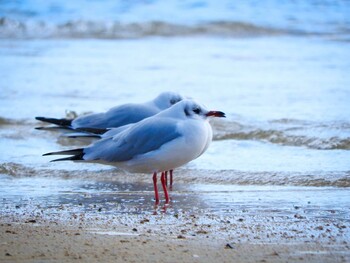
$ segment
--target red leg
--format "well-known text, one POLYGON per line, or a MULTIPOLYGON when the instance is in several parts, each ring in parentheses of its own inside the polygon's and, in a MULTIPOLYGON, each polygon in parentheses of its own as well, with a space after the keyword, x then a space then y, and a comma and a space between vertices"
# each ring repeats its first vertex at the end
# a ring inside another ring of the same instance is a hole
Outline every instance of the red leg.
POLYGON ((167 205, 169 202, 169 197, 166 184, 165 179, 165 172, 162 172, 161 176, 161 180, 162 184, 165 197, 166 203, 167 205))
POLYGON ((165 171, 165 182, 167 186, 168 184, 168 177, 167 174, 168 176, 168 171, 165 171))
POLYGON ((155 194, 155 202, 158 203, 159 201, 159 197, 157 185, 157 174, 158 173, 154 172, 153 177, 154 190, 155 194))
POLYGON ((173 170, 170 170, 170 185, 172 188, 173 182, 173 170))

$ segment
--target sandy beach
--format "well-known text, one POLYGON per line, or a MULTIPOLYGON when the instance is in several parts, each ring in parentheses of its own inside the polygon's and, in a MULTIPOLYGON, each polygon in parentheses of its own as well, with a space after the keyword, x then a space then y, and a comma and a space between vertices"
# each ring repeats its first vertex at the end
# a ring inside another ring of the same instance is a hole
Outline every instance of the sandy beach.
POLYGON ((0 245, 0 262, 7 262, 215 262, 349 262, 350 256, 348 239, 349 235, 349 225, 342 222, 330 220, 309 220, 300 216, 296 213, 294 217, 281 219, 269 218, 260 218, 259 222, 251 224, 251 218, 243 216, 238 218, 226 216, 224 220, 220 217, 208 214, 179 214, 171 215, 163 214, 160 210, 158 215, 137 216, 129 215, 120 215, 109 217, 99 216, 97 211, 95 217, 87 218, 82 214, 72 214, 68 220, 61 220, 60 215, 65 213, 64 208, 53 215, 46 215, 45 220, 40 216, 36 216, 40 211, 30 211, 32 216, 26 215, 1 218, 0 245))
MULTIPOLYGON (((183 178, 179 172, 176 178, 178 182, 171 191, 172 201, 166 207, 162 201, 158 206, 153 205, 152 189, 139 185, 139 178, 130 178, 126 180, 124 174, 113 174, 113 181, 98 181, 93 192, 81 191, 74 192, 66 190, 66 185, 74 186, 75 179, 55 179, 51 177, 34 179, 32 191, 38 191, 48 185, 48 179, 63 190, 58 194, 53 191, 44 195, 32 193, 34 197, 3 196, 3 205, 1 209, 0 236, 0 262, 7 262, 214 262, 349 262, 350 258, 349 241, 350 229, 346 204, 347 189, 326 189, 315 187, 307 188, 269 187, 252 190, 245 186, 230 188, 224 185, 203 185, 194 190, 188 184, 181 184, 183 178), (113 188, 128 185, 128 191, 106 192, 106 186, 113 188)), ((28 184, 28 178, 18 178, 19 184, 15 187, 28 184)), ((5 192, 7 187, 1 185, 5 192)), ((87 180, 81 177, 80 181, 87 180)))
POLYGON ((349 262, 348 245, 334 242, 302 243, 291 237, 288 241, 281 239, 281 243, 268 244, 251 242, 228 244, 225 239, 215 238, 203 230, 197 231, 197 237, 182 235, 175 236, 167 234, 159 235, 145 233, 135 234, 124 228, 118 228, 113 231, 99 229, 97 233, 83 227, 76 227, 72 226, 66 227, 59 225, 53 227, 46 224, 29 224, 14 225, 2 227, 1 242, 5 237, 7 241, 1 243, 1 262, 125 262, 211 262, 215 261, 222 262, 349 262), (116 231, 129 231, 126 233, 120 233, 116 231))

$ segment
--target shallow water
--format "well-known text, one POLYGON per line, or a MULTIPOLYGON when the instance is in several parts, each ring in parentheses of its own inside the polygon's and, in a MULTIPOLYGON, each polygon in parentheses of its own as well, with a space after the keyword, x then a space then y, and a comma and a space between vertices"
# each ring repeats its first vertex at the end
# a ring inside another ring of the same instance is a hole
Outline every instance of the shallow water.
POLYGON ((339 219, 350 223, 350 211, 348 205, 348 190, 343 188, 298 187, 282 186, 249 186, 201 184, 175 184, 170 192, 172 200, 170 204, 165 206, 163 202, 156 206, 153 199, 153 187, 145 182, 138 182, 102 181, 87 179, 70 179, 33 177, 29 178, 15 178, 2 176, 0 181, 3 215, 18 214, 24 213, 27 217, 41 211, 49 217, 53 213, 65 213, 70 216, 75 213, 83 213, 88 217, 98 213, 102 215, 118 215, 123 214, 150 215, 156 213, 164 213, 172 215, 186 211, 187 215, 193 213, 199 215, 211 214, 218 215, 263 217, 292 217, 296 214, 301 218, 315 219, 319 218, 335 220, 339 219))
POLYGON ((350 79, 349 16, 345 15, 350 7, 346 1, 326 2, 322 5, 312 1, 305 3, 287 1, 280 5, 273 1, 268 4, 243 1, 234 6, 224 1, 205 1, 201 3, 172 1, 168 6, 156 1, 146 4, 135 1, 129 6, 123 2, 107 1, 98 7, 92 2, 79 1, 82 10, 73 4, 50 1, 39 4, 35 1, 19 4, 8 1, 0 4, 0 82, 0 151, 1 197, 6 206, 15 200, 46 206, 70 205, 92 211, 100 204, 105 211, 120 213, 134 210, 150 213, 153 207, 151 178, 147 175, 133 176, 107 166, 76 163, 49 163, 50 158, 42 157, 42 153, 86 145, 90 142, 59 137, 60 132, 37 131, 33 128, 42 124, 34 120, 35 116, 62 117, 102 111, 119 104, 149 100, 164 90, 174 90, 198 100, 211 109, 224 111, 228 118, 213 122, 214 140, 206 154, 175 172, 176 188, 172 193, 173 210, 211 207, 211 211, 223 213, 225 205, 233 209, 241 205, 249 210, 249 203, 268 211, 275 205, 283 213, 284 207, 308 198, 322 206, 319 213, 315 207, 310 210, 319 216, 339 201, 340 216, 348 219, 347 188, 350 184, 350 79), (274 15, 260 16, 266 10, 273 10, 274 15), (253 199, 262 194, 267 196, 260 201, 253 199), (171 10, 175 16, 166 15, 171 10))

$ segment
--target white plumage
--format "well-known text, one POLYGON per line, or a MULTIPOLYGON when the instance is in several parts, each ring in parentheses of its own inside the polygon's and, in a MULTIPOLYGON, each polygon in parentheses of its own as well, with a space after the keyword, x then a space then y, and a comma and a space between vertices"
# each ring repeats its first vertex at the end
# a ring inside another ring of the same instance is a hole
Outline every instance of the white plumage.
POLYGON ((114 165, 124 170, 134 173, 152 173, 154 174, 174 169, 187 163, 197 158, 204 153, 212 140, 212 129, 208 121, 208 117, 212 116, 217 117, 225 117, 224 113, 219 111, 209 111, 203 106, 193 100, 185 99, 169 108, 151 117, 145 119, 124 129, 113 134, 113 128, 110 132, 111 136, 107 136, 85 148, 59 152, 49 153, 45 155, 61 154, 66 155, 74 155, 71 157, 59 159, 53 161, 72 160, 76 160, 114 165))

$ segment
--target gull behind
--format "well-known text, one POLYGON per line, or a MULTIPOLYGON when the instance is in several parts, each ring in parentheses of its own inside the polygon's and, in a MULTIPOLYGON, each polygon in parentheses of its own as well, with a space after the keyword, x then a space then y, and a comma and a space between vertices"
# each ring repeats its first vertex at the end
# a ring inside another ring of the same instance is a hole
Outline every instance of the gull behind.
POLYGON ((153 178, 156 202, 159 201, 158 191, 156 187, 157 173, 162 173, 162 183, 167 204, 169 199, 165 183, 163 181, 164 171, 168 171, 181 166, 199 157, 208 147, 212 139, 212 128, 207 120, 209 116, 216 117, 225 117, 225 113, 218 111, 208 111, 205 107, 194 101, 186 99, 155 115, 130 126, 116 135, 104 138, 94 143, 87 147, 65 151, 48 153, 44 155, 72 155, 69 157, 53 160, 54 161, 67 161, 65 160, 92 162, 113 165, 132 173, 153 173, 153 178))
POLYGON ((131 103, 120 105, 112 108, 106 112, 102 113, 95 113, 81 116, 71 120, 63 118, 61 119, 45 117, 36 117, 37 120, 54 124, 61 128, 69 129, 76 130, 74 129, 86 128, 91 130, 96 129, 103 129, 123 126, 131 123, 135 123, 143 119, 154 115, 165 109, 170 107, 183 99, 181 95, 175 92, 171 92, 163 92, 151 101, 139 104, 131 103))

